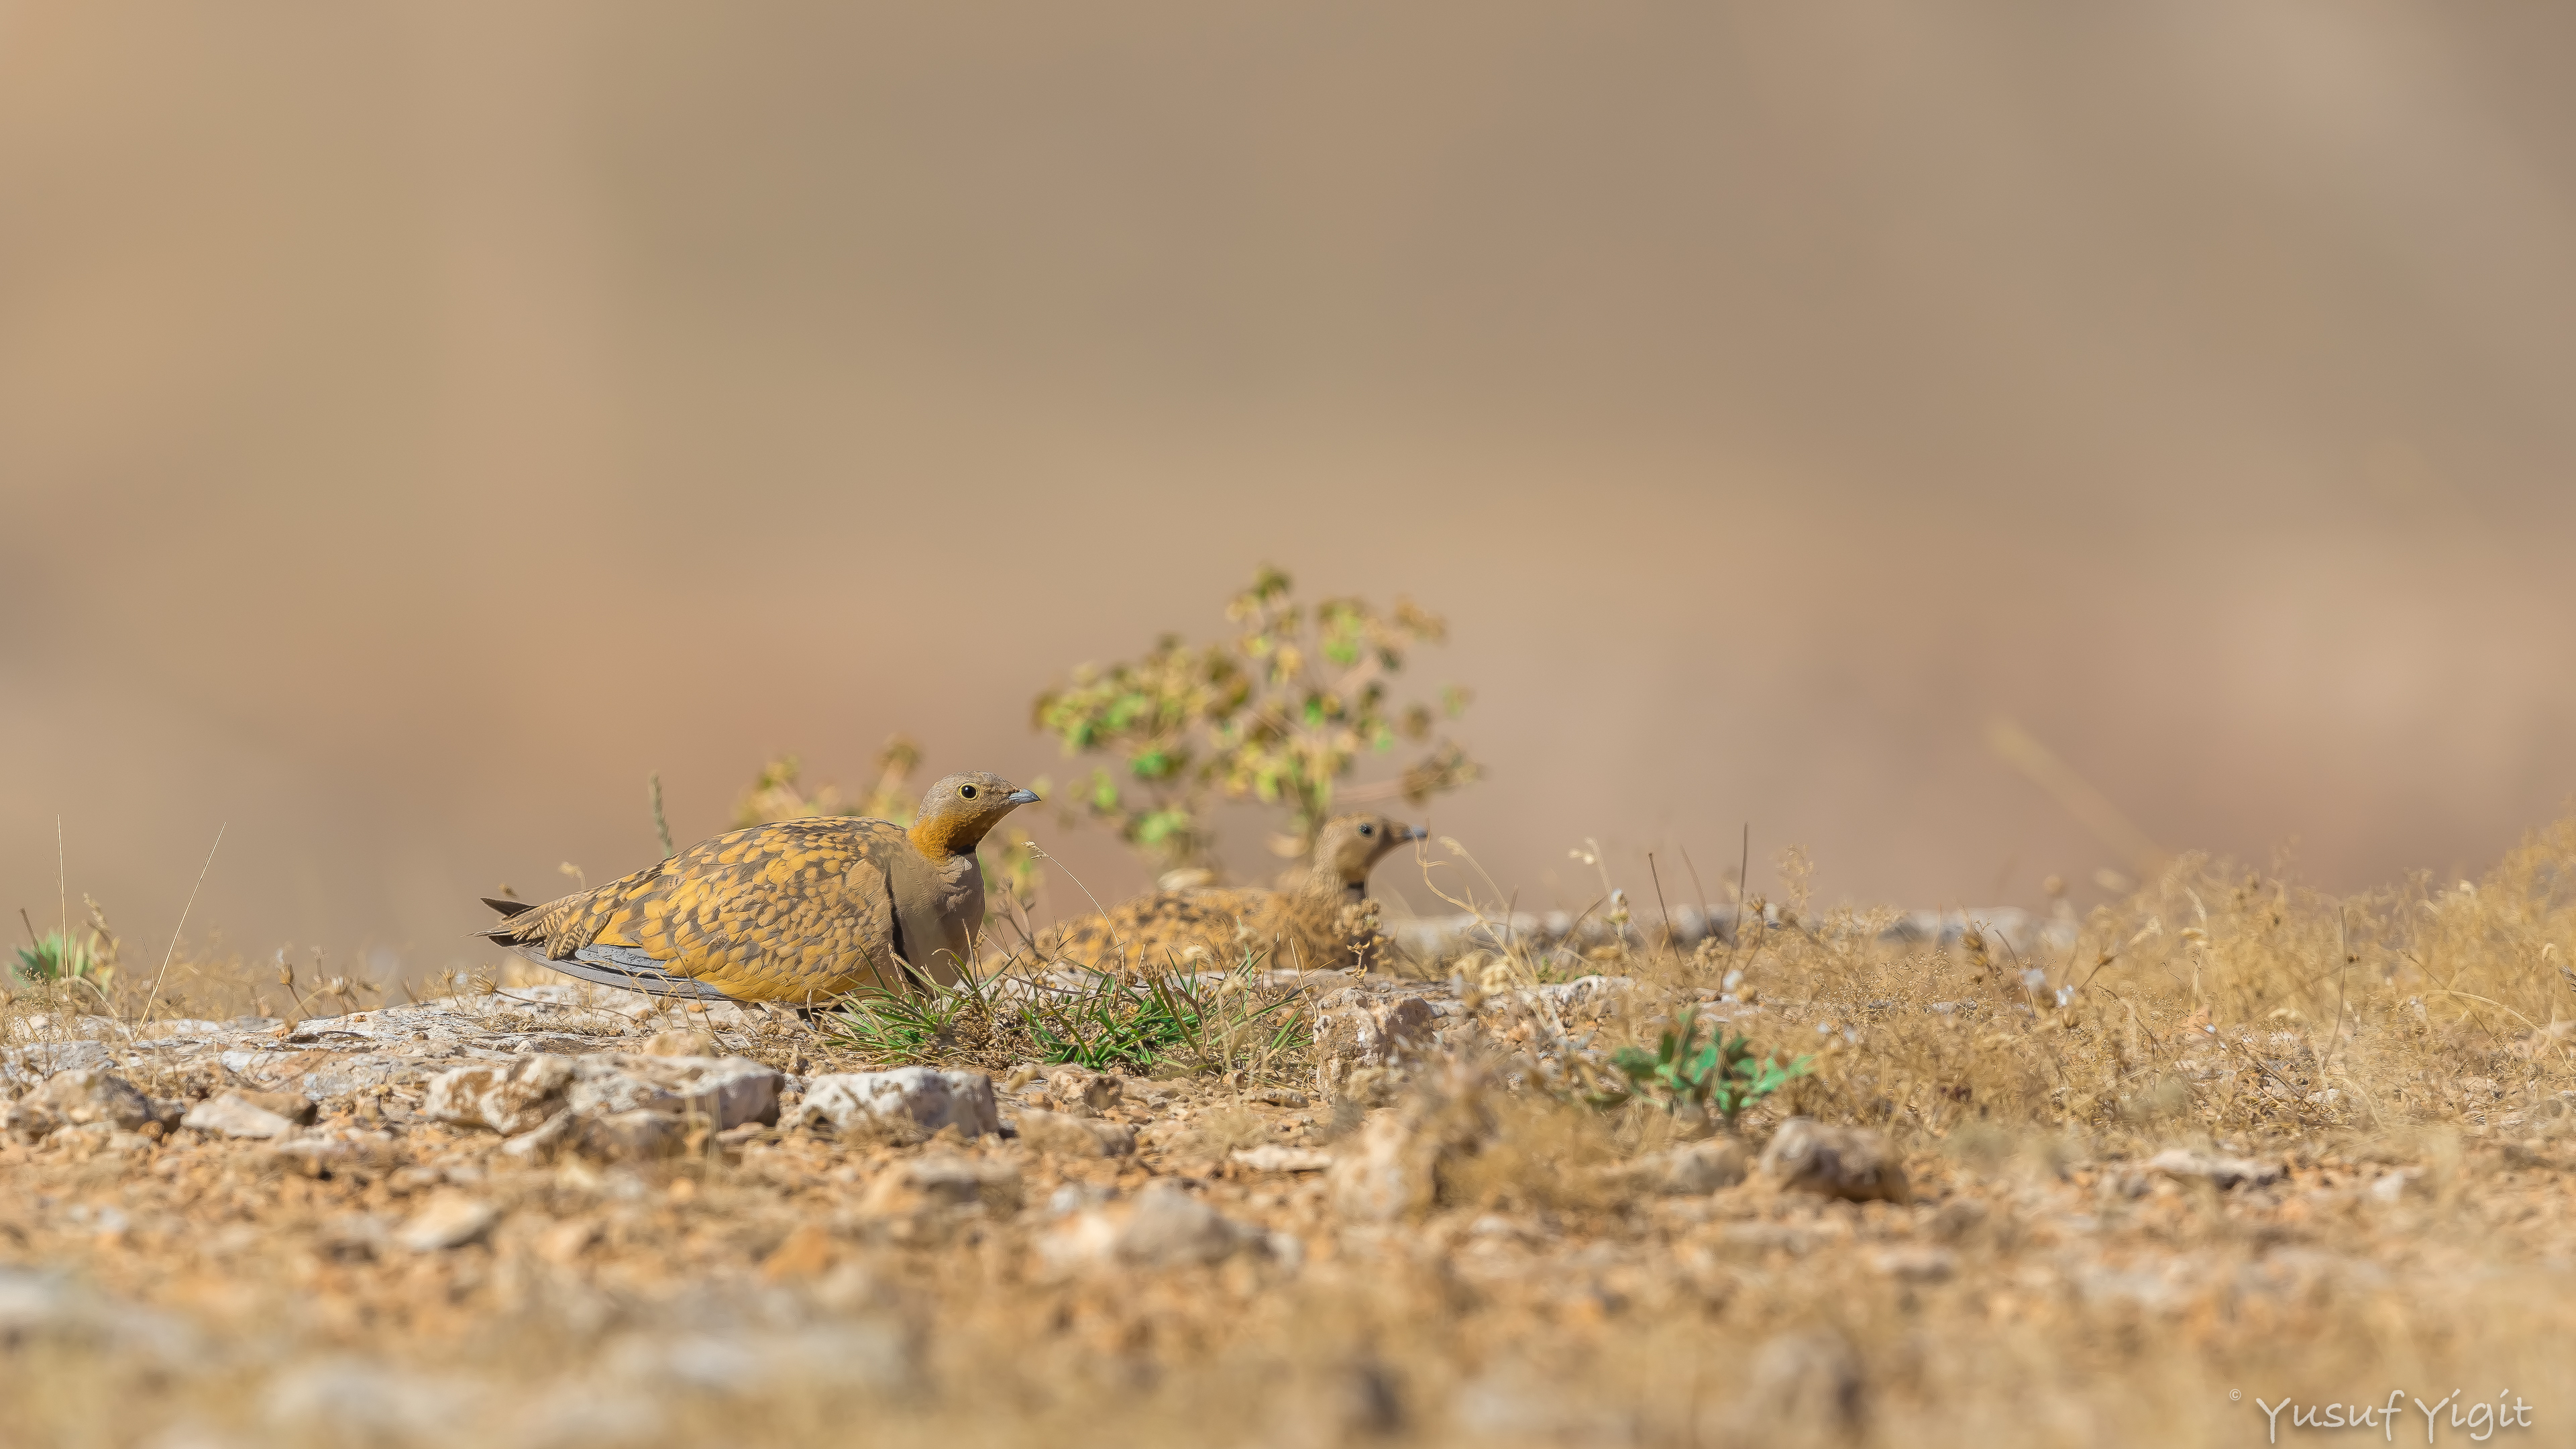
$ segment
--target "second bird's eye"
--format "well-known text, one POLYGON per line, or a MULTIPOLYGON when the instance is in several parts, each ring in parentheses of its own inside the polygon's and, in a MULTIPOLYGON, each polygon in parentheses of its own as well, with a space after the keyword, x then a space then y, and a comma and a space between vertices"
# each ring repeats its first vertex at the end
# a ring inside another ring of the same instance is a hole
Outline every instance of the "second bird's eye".
POLYGON ((1371 836, 1375 833, 1373 825, 1363 825, 1358 828, 1358 833, 1364 837, 1371 836))
POLYGON ((970 785, 960 786, 960 794, 963 798, 970 799, 976 798, 978 793, 977 787, 970 785))

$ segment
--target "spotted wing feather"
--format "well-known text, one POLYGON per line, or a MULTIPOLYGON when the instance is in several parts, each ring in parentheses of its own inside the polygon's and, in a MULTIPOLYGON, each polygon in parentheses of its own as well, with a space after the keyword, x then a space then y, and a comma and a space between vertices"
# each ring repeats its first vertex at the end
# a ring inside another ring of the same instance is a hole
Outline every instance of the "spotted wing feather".
POLYGON ((895 987, 893 903, 885 872, 893 851, 910 847, 898 829, 884 822, 833 818, 776 822, 713 838, 617 881, 522 912, 489 928, 484 935, 573 975, 667 995, 652 973, 748 1001, 806 1002, 826 999, 863 987, 895 987))

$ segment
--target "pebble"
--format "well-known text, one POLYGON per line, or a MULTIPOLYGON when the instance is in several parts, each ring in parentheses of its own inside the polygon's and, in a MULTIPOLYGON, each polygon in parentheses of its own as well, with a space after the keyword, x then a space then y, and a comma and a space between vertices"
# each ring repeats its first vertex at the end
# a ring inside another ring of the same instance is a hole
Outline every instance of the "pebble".
POLYGON ((749 1123, 775 1123, 784 1077, 776 1069, 748 1058, 699 1056, 640 1056, 601 1054, 573 1059, 574 1076, 566 1100, 577 1115, 602 1117, 641 1109, 669 1116, 704 1118, 718 1131, 749 1123))
POLYGON ((1435 1192, 1436 1144, 1391 1112, 1373 1113, 1345 1150, 1337 1152, 1327 1174, 1327 1191, 1333 1207, 1342 1217, 1365 1222, 1393 1222, 1429 1208, 1435 1192))
POLYGON ((1066 1113, 1077 1116, 1095 1115, 1107 1111, 1120 1101, 1124 1091, 1118 1078, 1070 1065, 1056 1066, 1045 1073, 1044 1081, 1049 1097, 1066 1113))
MULTIPOLYGON (((228 1090, 197 1103, 184 1114, 179 1125, 212 1135, 240 1139, 274 1139, 293 1133, 298 1122, 255 1099, 284 1095, 228 1090)), ((305 1098, 304 1119, 309 1120, 312 1114, 310 1100, 305 1098)))
POLYGON ((1869 1257, 1869 1265, 1875 1272, 1908 1283, 1934 1283, 1948 1280, 1956 1272, 1957 1255, 1948 1249, 1930 1245, 1899 1245, 1876 1250, 1869 1257))
POLYGON ((1088 1116, 1023 1108, 1014 1123, 1021 1141, 1035 1150, 1070 1157, 1130 1157, 1136 1152, 1137 1136, 1134 1126, 1104 1121, 1088 1116))
POLYGON ((10 1106, 4 1121, 8 1133, 27 1139, 41 1138, 63 1128, 96 1127, 132 1132, 151 1122, 162 1120, 162 1111, 133 1084, 101 1067, 83 1067, 54 1073, 40 1088, 10 1106))
POLYGON ((434 1120, 490 1128, 513 1140, 503 1146, 513 1157, 543 1161, 569 1145, 603 1161, 643 1161, 672 1156, 683 1148, 690 1118, 720 1131, 751 1123, 776 1122, 783 1077, 776 1069, 746 1058, 599 1054, 571 1057, 539 1053, 504 1064, 480 1064, 439 1074, 430 1081, 423 1113, 434 1120))
POLYGON ((543 1161, 552 1158, 559 1150, 577 1140, 580 1125, 575 1113, 568 1107, 559 1111, 538 1126, 508 1139, 502 1144, 501 1151, 512 1158, 528 1161, 543 1161))
POLYGON ((478 1065, 445 1072, 430 1080, 423 1113, 434 1121, 487 1128, 508 1136, 536 1128, 564 1106, 563 1099, 574 1078, 573 1060, 557 1055, 533 1055, 506 1064, 478 1065))
POLYGON ((2205 1180, 2222 1190, 2248 1186, 2267 1186, 2286 1178, 2286 1169, 2277 1163, 2260 1162, 2235 1156, 2177 1148, 2158 1153, 2144 1164, 2146 1171, 2181 1180, 2205 1180))
POLYGON ((870 1183, 860 1202, 861 1212, 878 1217, 915 1216, 939 1210, 980 1206, 1002 1212, 1014 1212, 1021 1206, 1022 1182, 1018 1169, 1007 1163, 940 1154, 898 1161, 880 1172, 870 1183))
POLYGON ((1247 1149, 1237 1149, 1230 1154, 1230 1160, 1258 1172, 1298 1173, 1325 1171, 1336 1161, 1332 1154, 1314 1149, 1292 1147, 1273 1143, 1247 1149))
POLYGON ((402 1246, 416 1253, 430 1253, 459 1248, 482 1238, 501 1220, 500 1210, 486 1200, 455 1194, 442 1194, 434 1198, 398 1229, 394 1238, 402 1246))
POLYGON ((1077 1212, 1038 1244, 1042 1257, 1059 1271, 1120 1266, 1156 1269, 1217 1263, 1252 1245, 1269 1246, 1263 1232, 1230 1221, 1173 1179, 1154 1179, 1131 1199, 1077 1212))
POLYGON ((1765 1439, 1822 1433, 1843 1435, 1857 1428, 1864 1417, 1865 1381, 1861 1359, 1847 1340, 1831 1329, 1817 1328, 1778 1335, 1759 1346, 1752 1354, 1747 1395, 1740 1409, 1747 1421, 1768 1426, 1765 1439))
POLYGON ((795 1120, 802 1125, 827 1125, 840 1132, 887 1122, 907 1122, 929 1134, 952 1126, 967 1139, 999 1132, 1001 1126, 992 1081, 985 1072, 966 1070, 942 1071, 924 1067, 905 1067, 886 1071, 821 1075, 809 1080, 795 1120))
POLYGON ((650 1162, 679 1155, 686 1146, 686 1127, 681 1118, 647 1108, 639 1108, 595 1117, 568 1114, 577 1125, 566 1135, 577 1147, 582 1156, 604 1162, 650 1162))
POLYGON ((672 1336, 636 1335, 620 1340, 606 1356, 610 1373, 651 1391, 673 1386, 724 1398, 760 1398, 825 1389, 861 1389, 887 1393, 921 1386, 918 1344, 899 1324, 864 1317, 856 1321, 818 1325, 791 1332, 761 1331, 739 1334, 689 1333, 672 1336))
POLYGON ((1868 1129, 1825 1125, 1805 1117, 1792 1117, 1779 1128, 1759 1159, 1762 1171, 1778 1180, 1783 1189, 1821 1194, 1848 1201, 1881 1200, 1903 1204, 1910 1198, 1902 1166, 1884 1136, 1868 1129))
POLYGON ((698 1029, 682 1028, 659 1032, 646 1039, 640 1050, 642 1055, 658 1057, 712 1057, 716 1055, 716 1039, 712 1033, 698 1029))
POLYGON ((1614 1171, 1618 1178, 1640 1189, 1665 1196, 1702 1196, 1740 1183, 1747 1177, 1752 1157, 1744 1143, 1732 1138, 1722 1138, 1691 1144, 1648 1155, 1614 1171))
POLYGON ((1437 1015, 1421 997, 1407 994, 1387 1001, 1364 989, 1353 987, 1334 992, 1318 1003, 1313 1026, 1317 1089, 1327 1096, 1356 1096, 1373 1100, 1386 1095, 1390 1074, 1398 1072, 1432 1042, 1437 1015))
POLYGON ((0 1341, 17 1347, 44 1338, 79 1340, 106 1344, 112 1352, 162 1364, 184 1363, 200 1356, 204 1349, 185 1322, 156 1311, 104 1298, 63 1273, 0 1265, 0 1341))
POLYGON ((794 1230, 761 1260, 759 1272, 763 1281, 775 1284, 815 1281, 832 1266, 837 1253, 832 1233, 821 1223, 807 1222, 794 1230))
POLYGON ((359 1358, 335 1356, 285 1370, 269 1384, 262 1403, 271 1427, 328 1442, 359 1444, 451 1443, 460 1418, 482 1396, 466 1381, 419 1376, 359 1358))

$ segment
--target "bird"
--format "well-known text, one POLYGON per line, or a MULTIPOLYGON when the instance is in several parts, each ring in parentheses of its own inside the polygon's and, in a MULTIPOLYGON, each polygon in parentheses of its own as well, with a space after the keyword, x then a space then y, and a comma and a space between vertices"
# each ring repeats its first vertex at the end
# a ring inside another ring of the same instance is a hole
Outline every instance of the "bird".
POLYGON ((858 990, 894 992, 932 982, 953 986, 970 961, 985 912, 983 880, 975 852, 982 839, 1007 813, 1040 797, 989 773, 947 776, 929 788, 909 829, 880 819, 812 817, 761 824, 713 837, 621 879, 542 904, 484 898, 504 918, 478 934, 542 966, 595 983, 663 996, 810 1006, 858 990))
POLYGON ((1373 814, 1354 814, 1331 819, 1318 831, 1311 870, 1292 889, 1208 888, 1157 891, 1057 929, 1039 942, 1040 954, 1053 961, 1099 969, 1176 965, 1201 959, 1230 964, 1255 953, 1267 955, 1273 966, 1301 969, 1346 969, 1360 964, 1376 939, 1372 906, 1366 896, 1366 878, 1375 864, 1399 845, 1427 837, 1417 828, 1373 814))

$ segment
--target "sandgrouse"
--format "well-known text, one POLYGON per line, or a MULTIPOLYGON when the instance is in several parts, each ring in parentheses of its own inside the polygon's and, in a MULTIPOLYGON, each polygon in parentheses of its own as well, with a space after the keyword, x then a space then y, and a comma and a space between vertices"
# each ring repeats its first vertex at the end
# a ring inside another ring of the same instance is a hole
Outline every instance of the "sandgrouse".
POLYGON ((480 934, 533 961, 588 981, 659 995, 807 1005, 863 988, 894 990, 922 978, 953 984, 970 958, 986 909, 976 846, 1004 814, 1039 797, 987 773, 953 775, 930 787, 909 830, 884 820, 818 817, 767 823, 711 838, 620 880, 540 905, 486 898, 506 918, 480 934))
POLYGON ((1335 817, 1317 835, 1313 865, 1301 884, 1285 892, 1246 888, 1208 888, 1156 892, 1067 925, 1039 944, 1049 958, 1096 968, 1226 967, 1260 953, 1271 967, 1309 970, 1353 967, 1374 935, 1365 890, 1370 869, 1397 845, 1424 837, 1409 825, 1366 814, 1335 817))

